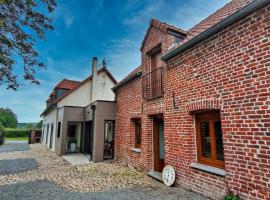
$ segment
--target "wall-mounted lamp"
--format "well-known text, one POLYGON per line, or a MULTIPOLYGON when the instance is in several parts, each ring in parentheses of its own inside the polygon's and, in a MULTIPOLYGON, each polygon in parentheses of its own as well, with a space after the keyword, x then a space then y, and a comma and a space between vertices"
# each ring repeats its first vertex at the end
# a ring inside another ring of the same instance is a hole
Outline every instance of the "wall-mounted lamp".
POLYGON ((180 107, 176 106, 175 95, 175 93, 173 91, 172 98, 173 102, 173 106, 176 110, 177 109, 180 107))

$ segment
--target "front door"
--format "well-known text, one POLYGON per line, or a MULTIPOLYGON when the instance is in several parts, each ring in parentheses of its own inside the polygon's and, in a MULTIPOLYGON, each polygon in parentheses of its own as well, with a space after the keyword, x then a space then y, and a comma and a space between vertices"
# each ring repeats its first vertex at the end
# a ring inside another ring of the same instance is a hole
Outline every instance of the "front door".
POLYGON ((91 138, 92 140, 91 131, 92 133, 91 127, 92 129, 91 124, 92 126, 91 121, 87 121, 86 123, 85 121, 85 125, 84 138, 83 136, 84 140, 84 142, 83 140, 84 144, 83 153, 86 154, 91 154, 92 150, 91 152, 91 138))
POLYGON ((115 158, 114 157, 114 121, 110 120, 106 120, 105 123, 105 131, 104 136, 105 134, 104 141, 104 160, 111 159, 115 158))
POLYGON ((164 167, 164 123, 163 119, 159 117, 155 117, 153 120, 153 137, 154 155, 154 171, 162 171, 164 167))

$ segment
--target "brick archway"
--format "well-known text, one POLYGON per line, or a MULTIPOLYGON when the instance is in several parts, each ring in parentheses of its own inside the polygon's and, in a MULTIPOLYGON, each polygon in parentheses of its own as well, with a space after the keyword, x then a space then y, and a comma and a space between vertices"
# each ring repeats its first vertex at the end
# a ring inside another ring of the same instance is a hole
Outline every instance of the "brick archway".
POLYGON ((222 105, 221 100, 222 99, 204 99, 202 100, 198 100, 191 102, 187 104, 186 105, 186 110, 189 112, 195 112, 201 110, 220 110, 222 105))

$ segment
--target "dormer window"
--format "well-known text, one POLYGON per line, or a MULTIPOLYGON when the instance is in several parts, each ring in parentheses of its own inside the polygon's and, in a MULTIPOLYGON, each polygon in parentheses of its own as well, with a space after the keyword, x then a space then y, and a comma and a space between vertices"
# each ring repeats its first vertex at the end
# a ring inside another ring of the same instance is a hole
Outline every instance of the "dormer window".
POLYGON ((175 43, 178 44, 182 41, 183 41, 183 38, 175 36, 175 43))

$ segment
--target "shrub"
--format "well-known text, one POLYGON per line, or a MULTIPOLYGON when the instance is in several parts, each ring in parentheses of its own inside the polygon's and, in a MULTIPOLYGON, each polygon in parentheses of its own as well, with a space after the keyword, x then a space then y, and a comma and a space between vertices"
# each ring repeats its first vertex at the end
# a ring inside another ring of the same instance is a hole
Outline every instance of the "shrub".
POLYGON ((23 129, 5 129, 3 132, 5 137, 7 138, 11 138, 24 137, 28 137, 29 135, 29 130, 23 129))
POLYGON ((234 194, 231 194, 224 196, 223 200, 240 200, 239 196, 234 194))

